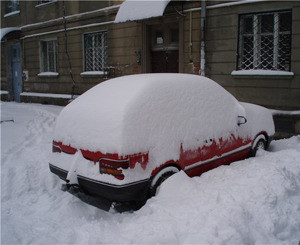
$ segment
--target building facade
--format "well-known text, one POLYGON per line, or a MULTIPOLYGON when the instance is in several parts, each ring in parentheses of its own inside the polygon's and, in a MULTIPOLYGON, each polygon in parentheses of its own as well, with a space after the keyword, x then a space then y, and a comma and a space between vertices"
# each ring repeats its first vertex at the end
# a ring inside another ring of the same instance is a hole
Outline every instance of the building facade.
POLYGON ((216 81, 235 96, 238 100, 262 105, 271 108, 300 110, 300 1, 294 1, 195 1, 156 1, 157 7, 152 2, 122 1, 14 1, 1 1, 1 97, 17 101, 64 104, 73 94, 80 94, 99 83, 113 77, 138 73, 177 72, 204 75, 216 81))

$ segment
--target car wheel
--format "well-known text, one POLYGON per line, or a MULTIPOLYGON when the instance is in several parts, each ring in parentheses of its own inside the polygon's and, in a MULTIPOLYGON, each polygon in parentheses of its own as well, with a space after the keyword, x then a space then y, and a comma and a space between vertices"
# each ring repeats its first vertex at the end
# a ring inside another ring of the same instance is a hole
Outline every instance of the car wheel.
POLYGON ((178 168, 173 166, 169 166, 162 169, 155 175, 151 182, 149 194, 149 197, 155 196, 158 192, 160 185, 168 178, 174 174, 180 171, 179 170, 178 168))
POLYGON ((252 147, 251 152, 251 156, 256 156, 256 154, 259 149, 266 150, 266 140, 264 135, 259 135, 255 140, 252 147))

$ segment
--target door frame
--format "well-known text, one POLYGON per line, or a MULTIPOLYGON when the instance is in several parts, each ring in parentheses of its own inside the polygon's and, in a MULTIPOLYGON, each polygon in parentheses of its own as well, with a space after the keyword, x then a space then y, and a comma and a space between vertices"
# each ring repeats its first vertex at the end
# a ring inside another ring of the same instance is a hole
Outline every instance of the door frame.
POLYGON ((183 47, 184 41, 183 37, 184 35, 183 30, 184 32, 184 26, 183 17, 178 17, 178 15, 170 15, 172 16, 164 17, 160 17, 153 19, 147 20, 143 20, 142 23, 142 72, 145 73, 150 73, 152 72, 151 63, 151 32, 152 26, 162 24, 166 25, 170 25, 170 26, 175 23, 177 24, 179 29, 178 56, 178 73, 182 73, 183 71, 183 47))
POLYGON ((21 94, 23 90, 22 75, 22 53, 21 44, 20 42, 16 42, 9 45, 8 46, 8 51, 7 49, 9 60, 9 72, 8 72, 11 82, 11 88, 12 94, 14 101, 19 102, 20 102, 20 94, 21 94), (15 72, 14 68, 13 63, 17 63, 20 73, 18 77, 18 81, 16 83, 14 79, 15 72), (18 61, 16 61, 14 62, 13 54, 12 54, 14 46, 15 48, 16 46, 19 50, 19 56, 18 61), (16 86, 17 84, 18 88, 16 90, 16 86))

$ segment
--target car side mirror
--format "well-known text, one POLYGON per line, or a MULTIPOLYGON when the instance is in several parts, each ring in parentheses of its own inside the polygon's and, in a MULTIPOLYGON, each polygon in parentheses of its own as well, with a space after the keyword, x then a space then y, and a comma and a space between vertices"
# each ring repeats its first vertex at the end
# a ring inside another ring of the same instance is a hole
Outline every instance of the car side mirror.
POLYGON ((243 116, 238 116, 237 126, 238 125, 239 126, 243 124, 247 123, 247 119, 243 116))

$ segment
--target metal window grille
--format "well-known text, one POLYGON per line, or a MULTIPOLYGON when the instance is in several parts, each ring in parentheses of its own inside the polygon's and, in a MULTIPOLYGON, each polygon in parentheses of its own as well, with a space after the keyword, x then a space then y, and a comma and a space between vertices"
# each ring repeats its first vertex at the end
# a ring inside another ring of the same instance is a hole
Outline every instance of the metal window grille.
POLYGON ((263 70, 273 70, 290 71, 291 55, 291 40, 292 18, 292 12, 290 11, 284 11, 241 15, 240 18, 238 64, 238 70, 262 69, 263 70))
POLYGON ((84 55, 85 59, 84 66, 85 71, 103 71, 106 65, 107 59, 107 32, 101 32, 84 34, 84 55))
POLYGON ((56 72, 57 70, 57 40, 52 40, 48 41, 41 41, 41 50, 42 68, 42 72, 56 72))
POLYGON ((10 0, 12 1, 7 1, 6 4, 6 12, 8 13, 19 10, 19 0, 10 0))

